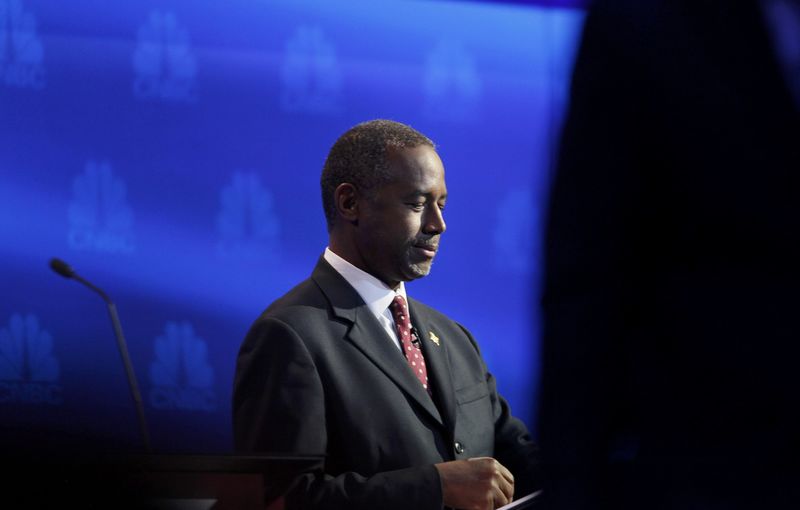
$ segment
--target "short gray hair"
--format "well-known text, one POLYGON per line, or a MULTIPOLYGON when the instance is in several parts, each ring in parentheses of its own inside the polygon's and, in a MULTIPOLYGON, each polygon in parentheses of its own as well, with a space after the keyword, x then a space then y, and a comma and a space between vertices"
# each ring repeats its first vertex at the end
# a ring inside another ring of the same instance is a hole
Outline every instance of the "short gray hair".
POLYGON ((337 214, 334 196, 335 189, 342 183, 349 183, 368 195, 382 185, 389 181, 387 154, 389 149, 398 149, 413 148, 424 145, 435 149, 435 144, 426 136, 407 125, 389 120, 379 119, 361 123, 348 130, 334 143, 327 156, 321 176, 321 185, 322 199, 328 230, 332 229, 337 214))

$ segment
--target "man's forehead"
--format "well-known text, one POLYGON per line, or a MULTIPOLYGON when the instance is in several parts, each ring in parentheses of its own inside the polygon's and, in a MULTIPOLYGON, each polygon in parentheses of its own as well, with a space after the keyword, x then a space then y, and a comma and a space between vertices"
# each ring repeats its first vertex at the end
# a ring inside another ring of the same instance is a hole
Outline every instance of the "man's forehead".
POLYGON ((439 172, 443 172, 443 165, 437 153, 434 148, 426 145, 419 145, 421 146, 402 148, 393 148, 387 155, 387 159, 389 166, 401 169, 412 170, 416 169, 423 170, 429 170, 439 172))
POLYGON ((390 174, 387 184, 401 191, 405 195, 435 195, 440 196, 446 193, 444 170, 442 165, 438 158, 430 158, 423 155, 416 155, 394 160, 389 164, 390 174))

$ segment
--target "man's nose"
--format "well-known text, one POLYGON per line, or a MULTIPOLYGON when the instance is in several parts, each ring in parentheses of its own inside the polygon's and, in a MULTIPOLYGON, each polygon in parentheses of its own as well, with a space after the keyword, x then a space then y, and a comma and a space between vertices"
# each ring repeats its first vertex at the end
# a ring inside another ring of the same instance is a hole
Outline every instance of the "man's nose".
POLYGON ((426 215, 423 227, 423 233, 431 235, 435 235, 444 233, 446 229, 446 224, 444 220, 442 211, 438 205, 434 205, 429 208, 429 212, 426 215))

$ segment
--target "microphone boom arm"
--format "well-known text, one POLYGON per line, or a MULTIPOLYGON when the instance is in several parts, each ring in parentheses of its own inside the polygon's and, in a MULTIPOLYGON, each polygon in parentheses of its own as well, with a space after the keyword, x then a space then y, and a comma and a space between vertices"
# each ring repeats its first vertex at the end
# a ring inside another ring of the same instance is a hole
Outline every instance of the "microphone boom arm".
POLYGON ((137 412, 140 429, 146 452, 153 453, 148 430, 144 413, 143 403, 135 375, 118 315, 115 304, 100 291, 99 292, 106 302, 109 315, 111 319, 115 334, 117 343, 126 372, 132 396, 137 412))
POLYGON ((146 453, 152 453, 152 448, 141 396, 131 361, 129 355, 124 335, 115 305, 104 291, 75 273, 69 265, 58 259, 54 259, 49 263, 52 269, 64 277, 76 280, 101 296, 106 304, 115 334, 117 345, 121 355, 130 389, 137 413, 140 430, 146 453))

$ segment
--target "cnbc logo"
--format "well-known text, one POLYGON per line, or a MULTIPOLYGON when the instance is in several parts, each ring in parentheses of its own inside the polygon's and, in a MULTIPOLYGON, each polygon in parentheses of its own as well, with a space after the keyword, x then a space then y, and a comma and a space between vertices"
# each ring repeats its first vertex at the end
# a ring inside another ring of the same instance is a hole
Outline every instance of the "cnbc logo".
POLYGON ((137 45, 132 59, 135 76, 133 90, 135 96, 141 99, 155 99, 190 102, 196 99, 195 92, 196 61, 191 48, 187 31, 178 25, 175 16, 168 12, 152 11, 148 20, 138 29, 137 45))
POLYGON ((482 84, 472 56, 456 41, 443 40, 429 54, 426 60, 423 87, 425 95, 424 113, 428 116, 435 119, 447 119, 453 121, 462 121, 474 118, 477 112, 482 89, 482 84))
POLYGON ((52 336, 40 327, 37 317, 31 313, 25 316, 14 314, 10 319, 7 327, 0 330, 0 404, 13 403, 59 405, 63 403, 62 388, 59 383, 60 373, 60 366, 52 351, 53 345, 52 336))
POLYGON ((155 360, 151 362, 149 374, 151 386, 149 396, 150 407, 162 410, 180 410, 213 412, 216 408, 216 398, 213 390, 214 372, 208 363, 206 342, 195 335, 193 328, 190 323, 167 322, 164 333, 154 340, 155 360))
POLYGON ((535 266, 536 248, 535 240, 539 223, 538 210, 535 206, 534 194, 530 188, 520 188, 509 191, 501 201, 496 213, 498 227, 494 233, 494 243, 496 252, 501 255, 496 258, 498 271, 522 275, 528 275, 535 266))
POLYGON ((335 113, 341 110, 342 74, 334 46, 329 42, 320 27, 300 26, 286 44, 281 72, 282 89, 281 94, 281 106, 284 111, 291 112, 318 113, 335 113))
POLYGON ((43 46, 36 30, 36 21, 34 16, 24 10, 21 0, 0 0, 0 81, 11 87, 41 89, 45 87, 43 60, 43 46))
POLYGON ((228 185, 223 188, 220 194, 221 207, 216 218, 218 237, 217 250, 220 255, 237 258, 267 260, 277 257, 278 238, 280 230, 279 220, 276 215, 272 193, 263 185, 255 172, 236 172, 228 185))
POLYGON ((68 242, 71 249, 78 250, 86 250, 117 253, 125 253, 133 251, 133 214, 126 201, 126 187, 123 181, 114 175, 109 163, 89 161, 83 173, 73 179, 73 194, 68 213, 69 221, 68 242))

